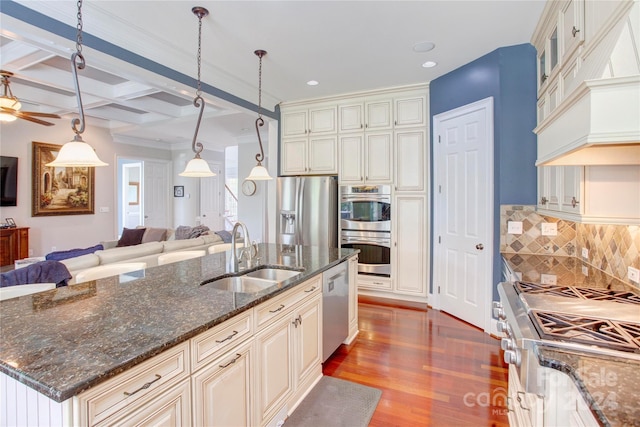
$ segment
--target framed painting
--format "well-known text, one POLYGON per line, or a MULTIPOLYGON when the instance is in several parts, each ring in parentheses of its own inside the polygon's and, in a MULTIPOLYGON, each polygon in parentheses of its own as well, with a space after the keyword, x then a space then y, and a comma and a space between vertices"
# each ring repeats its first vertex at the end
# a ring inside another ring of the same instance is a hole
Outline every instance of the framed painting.
POLYGON ((95 207, 94 188, 94 179, 95 171, 93 167, 51 167, 45 165, 54 160, 58 154, 61 146, 52 144, 33 141, 32 146, 32 216, 80 215, 85 214, 94 214, 95 207))

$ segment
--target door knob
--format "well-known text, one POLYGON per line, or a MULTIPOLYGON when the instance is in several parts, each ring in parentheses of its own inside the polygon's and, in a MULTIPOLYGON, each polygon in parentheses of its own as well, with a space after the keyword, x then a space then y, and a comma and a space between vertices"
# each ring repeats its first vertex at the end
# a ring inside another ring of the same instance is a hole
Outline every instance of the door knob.
POLYGON ((475 247, 477 248, 475 249, 481 250, 485 249, 484 248, 483 244, 481 243, 477 244, 475 247))

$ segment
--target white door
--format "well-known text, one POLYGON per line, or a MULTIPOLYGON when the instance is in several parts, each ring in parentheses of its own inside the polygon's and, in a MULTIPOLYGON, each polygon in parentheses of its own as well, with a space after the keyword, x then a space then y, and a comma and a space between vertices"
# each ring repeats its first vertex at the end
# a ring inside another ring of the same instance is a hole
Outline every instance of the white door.
POLYGON ((137 163, 127 163, 122 165, 122 178, 121 182, 122 186, 120 192, 122 200, 121 201, 122 222, 124 227, 131 229, 144 224, 140 200, 140 183, 142 172, 142 162, 137 163))
POLYGON ((441 114, 434 117, 435 158, 434 163, 435 188, 434 235, 435 258, 434 263, 434 293, 441 309, 467 322, 489 331, 490 302, 492 293, 493 185, 493 98, 488 98, 441 114))
POLYGON ((169 214, 168 195, 169 191, 168 168, 168 164, 163 162, 148 161, 143 161, 144 177, 143 188, 141 189, 143 202, 144 220, 144 225, 151 227, 157 227, 164 228, 170 226, 169 221, 170 216, 169 214))
POLYGON ((217 231, 224 229, 223 224, 223 213, 221 210, 222 190, 220 186, 222 170, 221 165, 217 163, 208 162, 211 170, 216 173, 216 176, 203 178, 200 178, 200 224, 207 226, 211 230, 217 231))

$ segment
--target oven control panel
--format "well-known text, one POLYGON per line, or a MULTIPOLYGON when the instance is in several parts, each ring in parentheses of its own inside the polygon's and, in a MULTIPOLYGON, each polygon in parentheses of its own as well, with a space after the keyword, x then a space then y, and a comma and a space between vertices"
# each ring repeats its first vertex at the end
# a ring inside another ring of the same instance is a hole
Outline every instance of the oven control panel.
POLYGON ((504 308, 500 301, 493 301, 493 314, 498 318, 497 327, 498 331, 503 333, 505 335, 501 340, 501 347, 504 351, 504 359, 505 363, 514 365, 519 367, 521 364, 521 352, 517 345, 516 339, 514 335, 511 327, 507 320, 504 308))

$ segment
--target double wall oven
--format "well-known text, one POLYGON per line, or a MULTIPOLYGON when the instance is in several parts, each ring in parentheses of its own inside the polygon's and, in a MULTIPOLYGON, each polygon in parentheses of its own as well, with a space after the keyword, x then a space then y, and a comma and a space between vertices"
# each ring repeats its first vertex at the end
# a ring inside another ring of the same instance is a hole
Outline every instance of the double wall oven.
POLYGON ((360 249, 359 258, 358 273, 390 277, 391 227, 391 187, 387 185, 365 185, 363 186, 342 186, 340 190, 341 230, 341 246, 345 248, 360 249))

